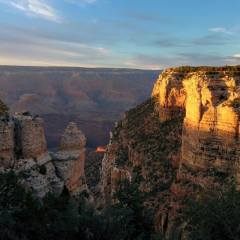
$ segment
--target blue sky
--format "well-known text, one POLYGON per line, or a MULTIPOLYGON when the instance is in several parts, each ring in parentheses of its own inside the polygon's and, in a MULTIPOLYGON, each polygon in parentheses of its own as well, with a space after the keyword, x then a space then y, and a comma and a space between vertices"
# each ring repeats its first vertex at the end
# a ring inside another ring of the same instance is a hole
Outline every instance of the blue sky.
POLYGON ((39 65, 101 67, 121 67, 155 69, 181 65, 223 65, 240 64, 240 0, 234 0, 0 0, 0 64, 23 65, 39 65))

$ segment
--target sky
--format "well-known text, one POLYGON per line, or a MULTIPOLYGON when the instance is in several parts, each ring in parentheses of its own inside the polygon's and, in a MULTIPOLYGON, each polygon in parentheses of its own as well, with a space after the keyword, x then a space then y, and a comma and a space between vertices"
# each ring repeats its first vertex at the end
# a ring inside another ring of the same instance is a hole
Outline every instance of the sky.
POLYGON ((160 69, 172 66, 187 65, 227 65, 240 64, 240 0, 235 0, 0 0, 0 65, 65 66, 100 67, 129 68, 154 69, 160 69))

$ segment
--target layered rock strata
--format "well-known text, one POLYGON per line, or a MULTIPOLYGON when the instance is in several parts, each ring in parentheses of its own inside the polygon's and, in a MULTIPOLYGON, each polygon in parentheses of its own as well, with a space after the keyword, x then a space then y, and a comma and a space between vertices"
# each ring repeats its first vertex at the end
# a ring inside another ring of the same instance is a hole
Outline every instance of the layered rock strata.
POLYGON ((196 69, 189 73, 175 69, 171 69, 164 72, 157 82, 154 88, 153 95, 158 98, 158 109, 160 115, 166 111, 166 115, 175 108, 181 108, 185 113, 183 134, 182 135, 182 151, 181 164, 193 169, 207 170, 211 169, 228 174, 234 174, 238 180, 239 153, 240 149, 239 142, 239 121, 240 111, 239 107, 240 99, 240 71, 236 68, 210 69, 196 69), (169 99, 179 99, 169 103, 169 99), (167 87, 162 83, 168 81, 167 87), (181 82, 181 84, 176 84, 176 82, 181 82))

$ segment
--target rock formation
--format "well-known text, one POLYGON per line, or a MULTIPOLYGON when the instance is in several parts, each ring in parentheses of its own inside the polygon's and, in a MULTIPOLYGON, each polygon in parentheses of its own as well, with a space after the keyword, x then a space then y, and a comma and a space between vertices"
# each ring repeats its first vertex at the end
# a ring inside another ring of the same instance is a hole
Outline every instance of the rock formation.
POLYGON ((239 119, 240 111, 239 107, 240 93, 240 72, 238 68, 215 69, 208 68, 204 69, 193 69, 193 72, 187 73, 178 69, 172 69, 165 71, 156 84, 153 92, 153 96, 157 96, 158 100, 158 109, 161 117, 166 111, 166 115, 174 109, 178 108, 185 112, 184 127, 182 137, 182 151, 181 164, 193 169, 198 169, 205 170, 214 169, 219 172, 234 175, 238 178, 239 153, 240 149, 239 142, 239 119), (160 83, 168 81, 168 86, 160 83), (181 82, 181 84, 176 84, 176 82, 181 82))
POLYGON ((184 226, 176 226, 175 220, 188 197, 195 196, 201 189, 210 184, 219 184, 220 180, 232 177, 240 184, 240 156, 239 134, 240 98, 240 67, 224 67, 220 68, 204 67, 197 68, 185 67, 166 69, 159 77, 154 87, 151 100, 126 113, 125 117, 114 129, 111 140, 104 158, 102 168, 102 193, 106 203, 111 201, 111 194, 115 187, 115 178, 121 178, 120 174, 112 174, 118 168, 117 172, 126 171, 133 176, 135 167, 140 167, 140 172, 143 178, 142 188, 152 194, 147 203, 155 209, 156 215, 156 225, 168 239, 179 239, 184 226))
POLYGON ((55 154, 53 154, 54 164, 56 168, 56 172, 59 177, 64 181, 65 185, 70 192, 78 192, 83 190, 87 188, 86 183, 84 170, 85 160, 85 151, 86 139, 83 133, 80 131, 75 123, 71 122, 67 127, 62 136, 60 146, 60 151, 55 154))
POLYGON ((6 171, 11 169, 23 176, 26 186, 33 190, 36 195, 41 198, 45 196, 49 191, 58 194, 62 192, 64 185, 73 193, 81 191, 81 187, 85 185, 84 173, 85 151, 85 146, 86 140, 84 136, 74 123, 70 123, 63 135, 59 153, 53 154, 54 160, 48 151, 46 141, 43 123, 42 119, 38 117, 34 117, 27 113, 10 116, 7 113, 0 116, 0 165, 1 171, 6 171))

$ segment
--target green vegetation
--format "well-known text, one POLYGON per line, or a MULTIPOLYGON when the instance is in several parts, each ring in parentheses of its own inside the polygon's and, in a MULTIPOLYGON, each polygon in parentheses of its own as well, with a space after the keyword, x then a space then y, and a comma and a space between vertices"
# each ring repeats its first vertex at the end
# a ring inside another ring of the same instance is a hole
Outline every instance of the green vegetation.
POLYGON ((240 65, 236 65, 238 66, 224 66, 220 67, 204 66, 195 67, 189 66, 184 66, 173 68, 171 68, 169 69, 175 72, 190 73, 201 71, 206 72, 211 72, 211 73, 224 71, 229 72, 240 72, 240 65))
POLYGON ((140 190, 141 187, 142 177, 140 174, 140 169, 135 169, 134 173, 134 177, 131 182, 127 180, 120 182, 118 190, 114 196, 116 203, 112 207, 113 212, 117 211, 117 218, 121 217, 123 220, 125 234, 123 233, 121 239, 134 239, 143 240, 162 239, 160 235, 155 233, 154 226, 154 214, 153 210, 145 205, 145 203, 149 196, 149 193, 140 190))
POLYGON ((66 188, 61 195, 57 196, 50 194, 40 201, 33 196, 31 192, 25 189, 22 184, 20 178, 16 176, 14 172, 9 172, 4 174, 0 174, 0 240, 84 240, 143 240, 160 239, 154 232, 152 220, 148 211, 144 206, 145 194, 139 190, 139 184, 126 182, 120 183, 119 190, 115 194, 116 203, 99 213, 94 208, 86 199, 86 194, 84 193, 77 197, 71 198, 66 188))
POLYGON ((8 110, 7 106, 0 100, 0 114, 3 113, 7 112, 8 110))
POLYGON ((236 189, 236 185, 232 183, 228 183, 218 187, 212 187, 202 193, 197 199, 189 201, 187 204, 187 207, 184 213, 184 217, 182 221, 186 221, 188 224, 186 230, 190 233, 188 240, 236 240, 240 239, 240 192, 236 189))
MULTIPOLYGON (((181 143, 181 138, 183 118, 182 116, 177 116, 173 119, 165 122, 160 122, 159 115, 155 112, 155 99, 149 99, 144 103, 126 113, 126 118, 122 124, 122 133, 125 142, 129 142, 130 147, 142 157, 141 161, 141 165, 147 175, 146 177, 149 189, 152 193, 152 197, 155 198, 156 206, 158 205, 157 195, 163 191, 168 189, 172 182, 173 181, 175 172, 172 165, 173 157, 178 155, 180 153, 181 143)), ((124 161, 129 164, 130 161, 124 161)), ((122 149, 119 149, 119 154, 122 149)), ((119 134, 120 138, 121 134, 119 134)))

